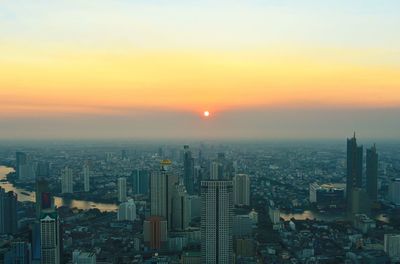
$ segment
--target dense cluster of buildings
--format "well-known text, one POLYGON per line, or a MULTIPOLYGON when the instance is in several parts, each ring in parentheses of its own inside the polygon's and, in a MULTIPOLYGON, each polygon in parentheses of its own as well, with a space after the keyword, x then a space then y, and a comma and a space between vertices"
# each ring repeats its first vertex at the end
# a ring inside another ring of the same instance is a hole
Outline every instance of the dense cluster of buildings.
POLYGON ((73 146, 69 149, 54 150, 46 156, 45 151, 17 151, 16 158, 11 157, 12 149, 0 153, 0 163, 15 167, 15 172, 8 175, 7 181, 26 190, 27 199, 19 199, 16 192, 0 188, 0 263, 74 263, 325 263, 395 263, 400 261, 400 221, 395 216, 400 213, 400 178, 396 172, 400 167, 400 161, 383 152, 379 159, 375 145, 366 151, 366 156, 354 137, 347 140, 347 153, 341 159, 343 151, 332 146, 326 149, 296 147, 264 148, 260 146, 198 146, 195 154, 190 146, 164 148, 142 147, 122 150, 118 156, 114 148, 93 146, 88 150, 73 146))

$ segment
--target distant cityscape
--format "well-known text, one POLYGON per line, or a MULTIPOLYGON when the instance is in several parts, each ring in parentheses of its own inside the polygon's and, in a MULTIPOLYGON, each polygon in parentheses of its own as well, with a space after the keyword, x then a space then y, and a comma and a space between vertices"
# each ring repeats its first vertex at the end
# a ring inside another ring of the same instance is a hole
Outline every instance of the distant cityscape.
POLYGON ((76 142, 62 143, 38 142, 0 145, 0 264, 43 264, 180 263, 185 264, 210 263, 400 263, 400 144, 385 142, 363 146, 355 134, 339 142, 239 142, 235 143, 195 142, 189 144, 163 143, 126 143, 76 142))

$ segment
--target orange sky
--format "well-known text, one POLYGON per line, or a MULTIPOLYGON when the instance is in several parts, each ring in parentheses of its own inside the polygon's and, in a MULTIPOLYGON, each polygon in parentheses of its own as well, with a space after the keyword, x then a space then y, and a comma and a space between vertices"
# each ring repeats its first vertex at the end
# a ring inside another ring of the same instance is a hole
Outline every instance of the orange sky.
POLYGON ((350 4, 331 3, 327 6, 307 1, 302 5, 276 2, 229 4, 223 1, 218 4, 206 3, 200 6, 190 0, 184 4, 173 1, 169 4, 139 4, 119 2, 112 5, 105 2, 94 3, 66 2, 22 5, 9 0, 4 6, 0 18, 0 115, 10 117, 16 116, 99 113, 116 114, 133 109, 169 109, 200 113, 206 109, 215 112, 243 108, 268 107, 400 107, 400 71, 398 27, 400 23, 395 13, 396 1, 383 8, 367 0, 361 7, 350 4))
MULTIPOLYGON (((314 106, 376 106, 383 107, 400 105, 400 72, 397 66, 379 66, 368 62, 361 64, 355 60, 349 61, 347 55, 357 57, 349 52, 327 50, 328 57, 322 53, 309 54, 305 51, 300 54, 273 54, 264 51, 250 52, 243 51, 235 52, 159 52, 134 51, 123 54, 103 53, 99 51, 85 53, 65 51, 55 53, 44 51, 37 53, 28 49, 18 52, 6 51, 0 63, 0 70, 2 74, 0 95, 2 112, 14 115, 37 111, 49 114, 57 112, 99 112, 122 111, 126 108, 141 108, 154 107, 193 111, 201 111, 205 109, 216 111, 240 107, 279 106, 301 107, 314 106)), ((365 57, 374 57, 373 53, 365 53, 365 57)))

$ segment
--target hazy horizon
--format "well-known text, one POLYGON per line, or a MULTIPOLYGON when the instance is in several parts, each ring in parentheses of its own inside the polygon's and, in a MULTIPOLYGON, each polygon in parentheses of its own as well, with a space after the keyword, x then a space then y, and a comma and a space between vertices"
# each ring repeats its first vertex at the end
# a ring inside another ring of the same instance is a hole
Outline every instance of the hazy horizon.
POLYGON ((259 1, 172 1, 130 1, 42 1, 31 3, 4 0, 0 7, 0 73, 0 139, 109 139, 113 138, 170 139, 287 139, 344 138, 356 131, 363 138, 380 139, 398 139, 400 129, 400 71, 399 2, 391 0, 383 2, 371 1, 259 1), (210 118, 203 117, 203 111, 210 111, 210 118))
POLYGON ((398 139, 400 108, 386 109, 294 109, 270 109, 240 109, 217 113, 211 113, 211 118, 203 118, 200 113, 169 111, 138 111, 109 115, 80 115, 74 114, 60 117, 40 116, 5 118, 0 119, 0 139, 102 139, 124 139, 155 140, 159 139, 190 140, 243 140, 316 139, 339 139, 351 136, 354 130, 361 138, 374 140, 387 139, 398 139))

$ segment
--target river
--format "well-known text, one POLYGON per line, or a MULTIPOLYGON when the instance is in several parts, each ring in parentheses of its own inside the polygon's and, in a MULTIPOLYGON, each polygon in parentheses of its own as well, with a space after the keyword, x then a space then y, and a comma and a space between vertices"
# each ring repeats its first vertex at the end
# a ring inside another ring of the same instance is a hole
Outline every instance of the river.
MULTIPOLYGON (((56 207, 67 206, 71 208, 76 208, 86 210, 96 208, 103 212, 117 211, 117 204, 98 203, 89 201, 70 199, 55 196, 55 203, 56 207)), ((18 196, 18 201, 23 202, 29 201, 30 202, 35 202, 35 192, 31 192, 17 187, 11 183, 7 181, 8 182, 0 182, 0 186, 7 191, 11 191, 15 192, 18 196)), ((0 180, 6 179, 7 174, 14 171, 14 169, 9 167, 4 166, 0 166, 0 180)))

